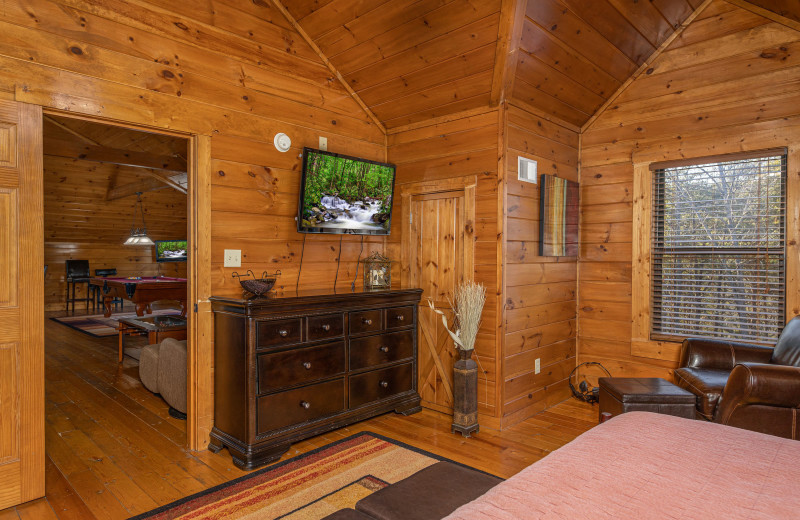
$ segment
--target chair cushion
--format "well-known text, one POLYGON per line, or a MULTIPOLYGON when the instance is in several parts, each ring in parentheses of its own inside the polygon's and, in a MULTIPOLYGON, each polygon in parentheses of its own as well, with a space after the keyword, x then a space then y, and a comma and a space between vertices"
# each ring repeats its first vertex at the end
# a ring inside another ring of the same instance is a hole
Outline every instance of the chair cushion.
POLYGON ((158 389, 163 399, 172 407, 183 413, 187 412, 187 367, 186 340, 178 340, 171 338, 165 338, 160 345, 158 372, 158 389))
POLYGON ((786 325, 779 338, 774 348, 771 361, 772 364, 786 365, 800 367, 800 317, 795 317, 786 325))
POLYGON ((159 393, 158 380, 158 371, 160 344, 154 344, 144 347, 141 351, 139 361, 139 376, 144 386, 153 393, 159 393))
POLYGON ((712 420, 717 406, 729 376, 730 372, 726 370, 696 368, 690 367, 685 367, 675 370, 675 381, 677 385, 691 392, 697 396, 697 410, 701 414, 708 420, 712 420))
POLYGON ((502 479, 468 468, 448 462, 438 462, 420 471, 409 477, 367 496, 356 504, 356 509, 377 520, 426 520, 443 518, 462 505, 475 499, 502 481, 502 479))

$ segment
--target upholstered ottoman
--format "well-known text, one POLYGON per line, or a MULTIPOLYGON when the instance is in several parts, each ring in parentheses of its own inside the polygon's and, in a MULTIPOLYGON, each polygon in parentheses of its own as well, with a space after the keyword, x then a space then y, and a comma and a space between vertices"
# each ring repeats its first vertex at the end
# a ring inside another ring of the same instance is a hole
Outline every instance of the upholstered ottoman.
POLYGON ((473 500, 501 482, 500 478, 448 462, 438 462, 402 480, 361 499, 356 505, 356 510, 376 520, 426 520, 443 518, 464 504, 473 500))
POLYGON ((695 418, 696 395, 689 392, 661 378, 599 378, 599 409, 601 422, 604 418, 603 413, 608 413, 613 416, 632 411, 646 411, 676 416, 691 419, 695 418))

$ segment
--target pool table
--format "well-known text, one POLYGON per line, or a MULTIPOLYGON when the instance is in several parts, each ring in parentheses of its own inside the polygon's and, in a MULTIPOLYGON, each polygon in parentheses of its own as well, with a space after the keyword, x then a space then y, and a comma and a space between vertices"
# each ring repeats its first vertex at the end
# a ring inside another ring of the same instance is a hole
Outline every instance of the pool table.
POLYGON ((135 304, 137 316, 142 316, 146 313, 151 314, 151 302, 163 300, 178 300, 181 305, 181 316, 185 317, 186 313, 187 289, 187 282, 185 278, 159 277, 147 277, 127 278, 123 277, 91 278, 90 284, 98 287, 104 299, 104 317, 110 317, 112 312, 112 302, 115 297, 129 300, 135 304))

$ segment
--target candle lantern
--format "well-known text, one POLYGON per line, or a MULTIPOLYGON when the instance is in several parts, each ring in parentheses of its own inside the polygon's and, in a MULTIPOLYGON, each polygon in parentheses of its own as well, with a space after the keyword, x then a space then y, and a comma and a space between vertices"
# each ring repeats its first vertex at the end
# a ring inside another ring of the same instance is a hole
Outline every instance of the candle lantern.
POLYGON ((391 260, 377 252, 373 252, 370 256, 361 261, 363 263, 364 283, 365 290, 383 290, 391 288, 391 260))

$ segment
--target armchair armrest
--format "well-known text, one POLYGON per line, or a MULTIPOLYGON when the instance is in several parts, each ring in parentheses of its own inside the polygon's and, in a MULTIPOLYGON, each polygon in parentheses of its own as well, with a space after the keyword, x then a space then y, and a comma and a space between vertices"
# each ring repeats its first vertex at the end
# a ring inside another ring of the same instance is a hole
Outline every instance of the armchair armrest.
POLYGON ((755 404, 769 406, 788 408, 800 408, 800 367, 780 365, 749 363, 743 363, 735 366, 728 380, 723 393, 716 421, 725 424, 738 407, 755 404))
POLYGON ((682 343, 680 363, 679 367, 687 367, 732 370, 737 363, 747 362, 758 363, 769 363, 772 356, 773 348, 769 347, 729 341, 699 338, 687 338, 682 343))

